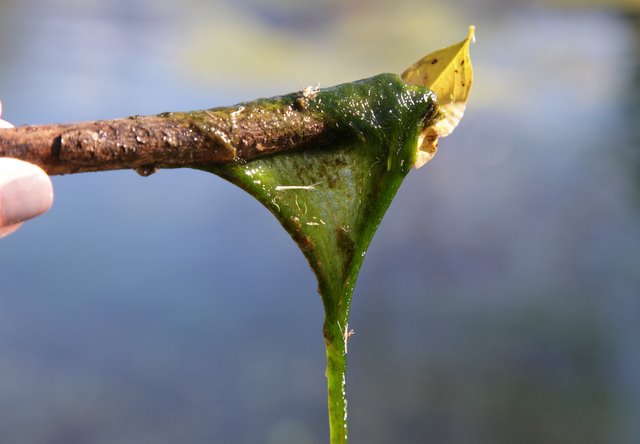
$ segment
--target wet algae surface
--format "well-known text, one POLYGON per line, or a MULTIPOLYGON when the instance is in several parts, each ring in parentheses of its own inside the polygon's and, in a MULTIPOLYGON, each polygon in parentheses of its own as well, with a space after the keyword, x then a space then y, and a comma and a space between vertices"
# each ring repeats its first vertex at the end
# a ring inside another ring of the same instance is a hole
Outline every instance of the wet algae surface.
POLYGON ((424 87, 408 85, 396 74, 382 74, 371 78, 325 89, 308 88, 301 94, 253 101, 251 105, 269 110, 280 109, 285 115, 288 109, 302 109, 316 120, 320 119, 332 135, 331 142, 297 152, 279 153, 248 162, 238 162, 204 168, 241 187, 257 199, 273 213, 301 249, 317 277, 319 290, 325 310, 324 336, 326 347, 331 443, 347 443, 346 365, 347 343, 351 332, 348 325, 350 305, 356 279, 371 239, 404 178, 414 164, 420 132, 434 120, 438 112, 434 94, 424 87))

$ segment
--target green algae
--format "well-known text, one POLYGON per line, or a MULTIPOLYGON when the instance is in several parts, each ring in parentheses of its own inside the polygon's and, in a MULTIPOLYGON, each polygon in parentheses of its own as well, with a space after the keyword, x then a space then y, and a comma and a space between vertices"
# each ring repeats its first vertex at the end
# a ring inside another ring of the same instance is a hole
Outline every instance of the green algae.
POLYGON ((285 96, 252 102, 256 106, 271 110, 282 107, 302 107, 313 116, 321 116, 327 126, 339 136, 335 145, 277 154, 248 162, 219 165, 202 168, 225 178, 250 193, 274 214, 303 252, 316 276, 325 312, 324 334, 326 349, 330 432, 332 444, 347 443, 346 363, 349 313, 354 286, 368 246, 382 218, 406 175, 414 164, 420 131, 438 114, 434 94, 424 87, 408 85, 395 74, 382 74, 371 78, 316 91, 300 100, 300 96, 285 96))

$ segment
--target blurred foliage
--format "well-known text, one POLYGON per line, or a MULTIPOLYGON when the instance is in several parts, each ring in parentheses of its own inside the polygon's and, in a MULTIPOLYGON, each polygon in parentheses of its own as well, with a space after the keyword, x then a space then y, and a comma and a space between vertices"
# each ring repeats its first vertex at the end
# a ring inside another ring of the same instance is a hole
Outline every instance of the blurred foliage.
POLYGON ((208 14, 207 20, 194 23, 186 37, 185 55, 202 81, 208 80, 217 82, 240 81, 251 85, 287 82, 289 87, 296 87, 319 81, 324 85, 340 83, 382 72, 398 72, 424 54, 426 48, 441 47, 459 39, 459 29, 465 29, 468 24, 443 2, 431 2, 428 8, 421 7, 422 1, 412 0, 391 3, 378 0, 300 2, 281 0, 274 2, 242 2, 230 4, 215 4, 214 22, 208 14), (256 51, 256 48, 268 48, 268 51, 256 51), (218 69, 222 66, 232 68, 218 69))

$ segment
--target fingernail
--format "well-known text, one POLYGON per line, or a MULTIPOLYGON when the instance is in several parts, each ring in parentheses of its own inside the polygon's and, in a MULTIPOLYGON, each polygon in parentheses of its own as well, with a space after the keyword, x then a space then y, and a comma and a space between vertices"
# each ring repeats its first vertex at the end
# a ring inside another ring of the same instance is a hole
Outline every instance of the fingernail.
POLYGON ((0 191, 0 225, 9 225, 24 221, 39 215, 48 210, 51 206, 53 198, 53 193, 50 180, 44 175, 36 174, 17 178, 5 184, 0 191))

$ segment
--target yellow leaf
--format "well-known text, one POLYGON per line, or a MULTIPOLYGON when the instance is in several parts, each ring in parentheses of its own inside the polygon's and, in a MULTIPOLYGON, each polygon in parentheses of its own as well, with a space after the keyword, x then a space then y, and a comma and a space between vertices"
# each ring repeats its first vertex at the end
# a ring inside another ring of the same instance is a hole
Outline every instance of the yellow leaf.
POLYGON ((432 90, 436 96, 440 112, 439 116, 426 128, 422 131, 418 143, 418 150, 414 167, 419 168, 431 159, 437 150, 438 138, 448 136, 456 127, 463 115, 473 79, 473 71, 469 54, 469 44, 475 40, 474 33, 476 27, 470 26, 467 38, 459 43, 429 54, 418 61, 402 73, 401 78, 408 84, 424 86, 432 90))

